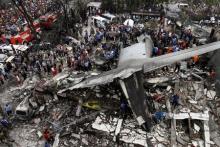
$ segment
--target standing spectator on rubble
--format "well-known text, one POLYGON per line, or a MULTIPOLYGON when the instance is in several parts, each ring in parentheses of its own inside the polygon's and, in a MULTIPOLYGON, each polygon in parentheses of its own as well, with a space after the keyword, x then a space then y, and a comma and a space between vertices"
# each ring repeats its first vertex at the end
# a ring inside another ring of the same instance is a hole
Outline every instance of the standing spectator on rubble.
POLYGON ((57 75, 58 71, 57 70, 56 64, 53 64, 55 65, 51 68, 52 74, 53 77, 57 75))
POLYGON ((61 73, 62 71, 62 65, 60 63, 58 67, 58 72, 61 73))
POLYGON ((21 83, 21 80, 19 74, 17 73, 15 73, 16 80, 18 85, 22 84, 21 83))
POLYGON ((0 80, 2 85, 4 85, 4 77, 2 71, 0 69, 0 80))
POLYGON ((47 60, 46 65, 48 76, 50 74, 51 70, 52 66, 51 68, 51 61, 49 60, 47 60))
POLYGON ((53 143, 54 139, 53 135, 52 134, 49 130, 49 129, 46 128, 43 132, 43 136, 46 142, 45 145, 47 143, 48 144, 53 143))
POLYGON ((12 107, 8 102, 5 106, 4 111, 5 109, 5 113, 9 116, 11 113, 12 115, 12 107))
POLYGON ((89 35, 88 36, 88 31, 86 29, 85 32, 84 39, 86 44, 87 44, 89 35))
POLYGON ((126 119, 127 117, 128 109, 128 105, 126 101, 127 100, 121 99, 120 106, 121 114, 123 119, 126 119))
POLYGON ((153 57, 157 56, 159 51, 158 47, 153 47, 153 57))
POLYGON ((175 65, 175 67, 174 72, 175 72, 179 73, 181 65, 180 61, 179 63, 178 61, 175 65))
POLYGON ((0 122, 2 126, 6 128, 10 128, 11 126, 11 125, 7 119, 1 119, 0 122))
POLYGON ((71 59, 68 55, 67 60, 67 67, 70 68, 71 68, 71 59))
POLYGON ((89 58, 85 58, 87 59, 84 59, 84 70, 87 71, 91 70, 92 67, 91 62, 89 58))
POLYGON ((45 73, 47 73, 47 64, 45 60, 42 61, 42 66, 45 73))
POLYGON ((44 147, 50 147, 50 145, 46 140, 44 147))
POLYGON ((198 63, 199 61, 199 56, 197 55, 195 56, 193 56, 193 63, 194 65, 198 63))
POLYGON ((216 78, 216 73, 214 69, 212 68, 211 68, 208 75, 209 75, 209 77, 210 81, 214 81, 216 78))
POLYGON ((23 77, 23 81, 25 81, 27 78, 27 74, 25 70, 21 70, 21 76, 23 77))
POLYGON ((180 105, 179 103, 179 99, 180 99, 178 95, 176 94, 171 97, 171 101, 170 101, 174 108, 175 108, 180 105))

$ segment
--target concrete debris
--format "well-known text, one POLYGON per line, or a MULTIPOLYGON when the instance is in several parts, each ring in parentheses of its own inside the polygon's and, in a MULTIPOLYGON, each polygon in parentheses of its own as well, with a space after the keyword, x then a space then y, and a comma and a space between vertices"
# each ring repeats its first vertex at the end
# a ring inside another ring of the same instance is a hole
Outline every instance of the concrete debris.
POLYGON ((205 91, 206 94, 208 98, 213 100, 215 98, 216 94, 216 92, 212 90, 207 90, 209 91, 205 91))
POLYGON ((45 109, 45 105, 44 105, 39 108, 39 112, 41 112, 45 109))
POLYGON ((37 134, 40 139, 43 135, 40 131, 37 131, 37 134))
MULTIPOLYGON (((0 65, 0 82, 1 86, 0 115, 0 142, 11 142, 13 146, 31 146, 35 147, 46 146, 60 147, 77 146, 111 146, 125 146, 132 147, 136 146, 151 147, 184 147, 188 146, 201 147, 220 146, 220 106, 219 89, 214 86, 219 84, 218 66, 210 67, 208 62, 220 47, 220 41, 216 38, 220 31, 211 26, 220 25, 220 20, 211 15, 210 20, 202 20, 198 22, 184 20, 190 20, 188 16, 193 17, 191 13, 193 7, 206 7, 207 14, 212 8, 205 5, 197 6, 193 4, 175 2, 154 6, 141 6, 140 12, 134 12, 114 15, 101 11, 101 2, 91 2, 88 8, 88 13, 76 19, 68 19, 79 8, 71 8, 75 1, 71 1, 66 4, 68 10, 61 11, 55 2, 48 8, 44 8, 52 11, 50 15, 46 15, 37 19, 38 23, 34 27, 44 24, 54 26, 44 19, 49 16, 55 22, 62 13, 72 12, 63 20, 74 21, 73 25, 66 24, 66 30, 54 29, 42 30, 42 36, 59 36, 60 40, 55 43, 46 43, 43 38, 39 38, 39 45, 34 43, 38 39, 28 42, 28 52, 5 51, 5 47, 14 48, 18 45, 7 45, 9 40, 12 44, 25 43, 19 32, 23 30, 24 17, 16 19, 7 24, 7 19, 1 19, 10 15, 10 11, 3 10, 0 6, 1 42, 6 41, 0 47, 1 55, 11 55, 7 60, 3 59, 0 65), (59 30, 56 35, 45 34, 59 30), (42 46, 35 50, 34 45, 42 46), (18 41, 13 37, 17 33, 18 41)), ((35 25, 35 10, 29 9, 35 25)), ((128 9, 124 0, 125 6, 119 5, 128 9)), ((56 26, 62 25, 58 21, 56 26)))
POLYGON ((36 118, 35 120, 34 118, 34 123, 37 124, 38 124, 42 121, 41 120, 40 118, 36 118))
POLYGON ((145 132, 140 129, 134 129, 137 124, 134 122, 130 120, 125 121, 123 125, 123 129, 122 127, 120 133, 118 129, 118 127, 121 126, 122 120, 123 119, 113 118, 109 118, 111 119, 107 122, 105 122, 106 116, 105 114, 99 114, 101 115, 97 117, 95 121, 92 125, 93 128, 102 131, 107 132, 109 135, 114 136, 115 136, 115 133, 118 132, 119 138, 119 140, 124 142, 126 143, 139 144, 137 145, 147 146, 146 137, 146 132, 145 132))
POLYGON ((82 138, 82 142, 84 145, 88 145, 89 144, 87 140, 84 138, 82 138))
POLYGON ((59 138, 60 134, 56 134, 55 137, 54 144, 53 142, 53 147, 59 147, 59 138))
POLYGON ((194 128, 198 133, 200 131, 200 127, 196 124, 194 122, 194 128))
POLYGON ((206 113, 184 113, 172 114, 168 114, 170 115, 167 117, 172 118, 179 120, 177 119, 187 119, 188 118, 202 120, 209 120, 209 117, 208 112, 204 112, 206 113))
POLYGON ((119 119, 117 123, 117 125, 115 131, 115 136, 117 136, 120 132, 122 126, 123 120, 124 119, 119 119))

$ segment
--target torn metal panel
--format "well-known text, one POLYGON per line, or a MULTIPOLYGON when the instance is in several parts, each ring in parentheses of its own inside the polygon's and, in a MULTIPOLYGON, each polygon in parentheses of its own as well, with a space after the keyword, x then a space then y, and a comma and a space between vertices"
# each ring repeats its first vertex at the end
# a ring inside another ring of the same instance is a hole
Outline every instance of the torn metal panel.
POLYGON ((102 117, 98 116, 95 121, 92 125, 92 128, 103 131, 110 133, 113 132, 116 128, 118 118, 117 120, 117 118, 113 118, 108 121, 108 122, 112 122, 108 124, 109 123, 104 123, 104 121, 102 117))

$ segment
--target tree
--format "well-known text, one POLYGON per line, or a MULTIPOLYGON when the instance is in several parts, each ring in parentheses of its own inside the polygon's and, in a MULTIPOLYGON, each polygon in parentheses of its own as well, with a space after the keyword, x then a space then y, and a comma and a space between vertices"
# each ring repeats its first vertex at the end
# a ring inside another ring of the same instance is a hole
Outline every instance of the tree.
POLYGON ((219 0, 205 0, 205 3, 209 5, 219 5, 219 0))
POLYGON ((126 11, 132 12, 133 11, 137 11, 141 8, 147 7, 151 7, 157 4, 164 3, 162 2, 167 2, 170 0, 102 0, 102 4, 101 6, 102 10, 106 10, 110 12, 114 12, 119 13, 126 11))
POLYGON ((67 9, 68 3, 70 1, 66 0, 55 0, 56 5, 60 6, 60 7, 63 11, 64 18, 63 25, 66 31, 70 30, 69 29, 69 23, 68 10, 67 11, 68 7, 67 9))
POLYGON ((81 0, 79 0, 76 2, 76 6, 77 12, 82 19, 82 21, 85 21, 87 17, 87 7, 86 3, 81 0))
POLYGON ((102 10, 106 10, 112 13, 115 13, 117 8, 116 7, 117 3, 121 0, 113 0, 115 1, 109 0, 102 0, 102 2, 101 6, 102 10))

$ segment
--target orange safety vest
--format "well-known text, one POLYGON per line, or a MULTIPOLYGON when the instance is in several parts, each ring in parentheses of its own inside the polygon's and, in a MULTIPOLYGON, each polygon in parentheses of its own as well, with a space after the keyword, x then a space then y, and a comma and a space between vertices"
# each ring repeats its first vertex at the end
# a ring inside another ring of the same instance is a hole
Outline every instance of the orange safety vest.
POLYGON ((173 52, 173 48, 172 47, 168 47, 167 50, 168 53, 172 53, 173 52))
POLYGON ((196 64, 199 60, 199 56, 197 55, 193 57, 194 64, 195 62, 196 64))

